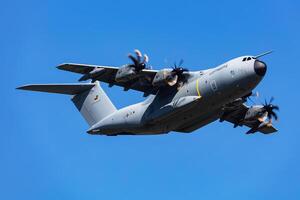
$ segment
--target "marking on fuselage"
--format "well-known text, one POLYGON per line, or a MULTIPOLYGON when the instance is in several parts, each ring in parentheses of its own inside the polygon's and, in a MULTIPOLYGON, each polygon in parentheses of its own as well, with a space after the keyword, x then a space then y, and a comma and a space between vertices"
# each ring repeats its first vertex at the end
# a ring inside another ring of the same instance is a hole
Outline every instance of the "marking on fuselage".
POLYGON ((223 69, 228 67, 228 65, 226 64, 220 67, 215 68, 214 70, 209 73, 209 75, 211 75, 218 71, 223 70, 223 69))
POLYGON ((197 93, 200 99, 202 97, 199 89, 199 79, 197 79, 196 82, 196 87, 197 93))

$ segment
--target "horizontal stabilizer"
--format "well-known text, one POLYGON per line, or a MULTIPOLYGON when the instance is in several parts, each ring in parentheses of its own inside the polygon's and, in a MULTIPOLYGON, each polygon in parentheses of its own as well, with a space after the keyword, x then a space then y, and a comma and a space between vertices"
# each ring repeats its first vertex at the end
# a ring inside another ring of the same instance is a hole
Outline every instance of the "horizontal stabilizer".
POLYGON ((81 93, 90 89, 94 87, 96 85, 93 83, 86 83, 82 84, 82 83, 80 84, 38 84, 26 85, 16 88, 19 89, 26 90, 43 92, 56 93, 62 94, 75 95, 81 93))

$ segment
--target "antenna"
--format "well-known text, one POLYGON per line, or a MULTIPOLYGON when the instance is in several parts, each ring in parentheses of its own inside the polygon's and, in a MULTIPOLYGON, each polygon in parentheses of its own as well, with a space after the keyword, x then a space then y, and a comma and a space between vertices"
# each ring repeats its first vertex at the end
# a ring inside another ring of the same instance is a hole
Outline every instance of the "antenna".
POLYGON ((273 52, 273 50, 271 50, 260 54, 256 56, 253 57, 256 59, 269 54, 273 52))

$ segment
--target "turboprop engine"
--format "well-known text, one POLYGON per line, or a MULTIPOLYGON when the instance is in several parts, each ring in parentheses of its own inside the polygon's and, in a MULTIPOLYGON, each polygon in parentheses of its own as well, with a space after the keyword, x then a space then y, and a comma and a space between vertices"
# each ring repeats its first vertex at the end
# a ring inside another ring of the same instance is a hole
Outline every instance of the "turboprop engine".
POLYGON ((146 68, 146 64, 149 60, 148 56, 145 53, 142 57, 142 55, 140 51, 136 49, 135 51, 136 57, 130 54, 128 55, 129 59, 134 63, 130 64, 127 64, 119 68, 119 69, 116 74, 115 79, 118 82, 126 82, 136 78, 137 77, 138 77, 139 72, 146 68))
POLYGON ((176 74, 173 74, 171 69, 163 69, 156 73, 156 74, 152 82, 153 86, 163 87, 164 86, 173 86, 177 83, 178 77, 176 74))
POLYGON ((182 59, 177 67, 176 63, 175 62, 173 69, 163 69, 156 73, 156 74, 152 82, 153 86, 163 87, 164 86, 173 86, 177 85, 177 87, 179 87, 185 83, 187 79, 186 78, 188 75, 188 73, 183 73, 188 71, 188 69, 179 66, 183 63, 183 61, 182 59))

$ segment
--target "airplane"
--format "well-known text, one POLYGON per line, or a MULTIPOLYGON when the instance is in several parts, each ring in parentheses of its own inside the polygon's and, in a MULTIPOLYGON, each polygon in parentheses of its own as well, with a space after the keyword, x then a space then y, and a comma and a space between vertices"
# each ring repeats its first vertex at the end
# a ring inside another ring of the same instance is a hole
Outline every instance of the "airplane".
POLYGON ((171 132, 189 133, 219 119, 220 122, 226 121, 232 123, 235 128, 239 126, 246 126, 250 128, 247 134, 252 134, 258 132, 265 134, 270 134, 277 131, 272 122, 273 117, 276 121, 278 117, 274 110, 280 110, 278 106, 272 104, 273 98, 261 105, 247 106, 247 100, 253 96, 253 91, 266 74, 267 64, 259 59, 270 53, 269 51, 256 56, 247 55, 232 59, 216 67, 198 71, 191 71, 181 66, 183 61, 171 68, 155 70, 147 66, 149 59, 147 55, 135 49, 135 54, 128 55, 131 62, 120 67, 83 64, 65 63, 57 66, 58 69, 81 74, 79 81, 91 81, 84 83, 60 84, 36 84, 26 85, 16 88, 18 89, 71 95, 71 99, 89 126, 87 133, 94 135, 105 135, 109 136, 126 135, 150 135, 165 134, 171 132), (100 85, 100 82, 108 83, 110 88, 115 85, 123 87, 125 92, 130 89, 143 92, 143 96, 147 98, 143 101, 123 108, 117 109, 100 85))

